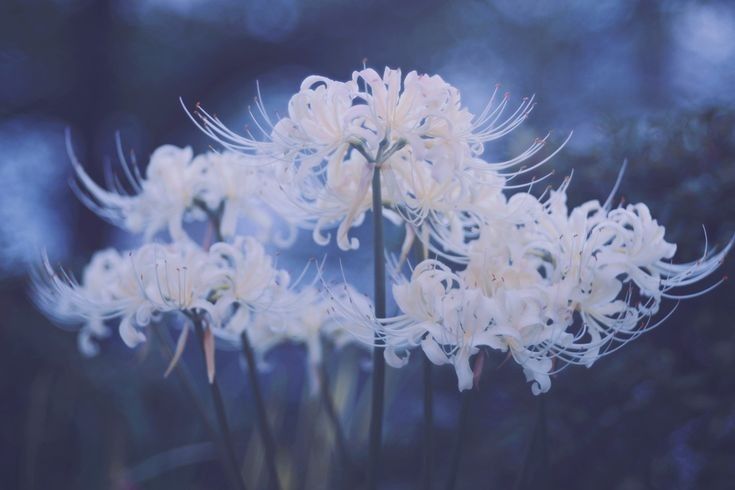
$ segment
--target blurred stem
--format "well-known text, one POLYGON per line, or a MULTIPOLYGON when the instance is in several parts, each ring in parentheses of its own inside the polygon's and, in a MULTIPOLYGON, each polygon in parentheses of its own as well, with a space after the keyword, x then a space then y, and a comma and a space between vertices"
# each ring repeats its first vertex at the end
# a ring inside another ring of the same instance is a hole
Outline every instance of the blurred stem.
POLYGON ((266 463, 270 482, 270 488, 279 489, 280 487, 277 470, 275 462, 275 440, 268 421, 264 399, 258 377, 257 366, 253 349, 248 336, 247 331, 243 331, 241 335, 242 348, 247 362, 249 380, 252 388, 256 406, 257 417, 260 435, 264 447, 266 463))
MULTIPOLYGON (((422 457, 421 486, 424 490, 430 490, 432 485, 433 449, 433 397, 432 384, 433 365, 428 356, 424 353, 422 362, 423 366, 423 426, 424 434, 423 438, 422 457)), ((417 231, 413 249, 415 258, 417 264, 429 258, 429 251, 428 244, 423 242, 420 235, 421 231, 417 231)))
POLYGON ((526 451, 522 468, 514 487, 515 490, 522 490, 549 484, 548 477, 548 455, 545 399, 547 395, 539 394, 537 402, 534 427, 526 451))
POLYGON ((451 455, 449 471, 446 488, 448 490, 453 490, 456 482, 466 430, 467 430, 467 423, 469 408, 474 391, 474 388, 462 392, 461 397, 461 402, 458 426, 458 435, 451 455))
POLYGON ((51 400, 51 391, 53 387, 55 372, 45 370, 34 377, 30 385, 27 421, 25 429, 25 441, 23 457, 24 469, 20 476, 20 488, 30 490, 36 487, 35 482, 39 472, 37 464, 45 432, 45 427, 51 400))
MULTIPOLYGON (((374 490, 377 486, 380 464, 383 414, 385 374, 384 344, 377 330, 375 334, 375 345, 373 352, 372 398, 370 429, 368 480, 368 490, 374 490)), ((386 312, 385 261, 381 187, 380 178, 380 166, 376 164, 373 171, 372 188, 372 201, 374 240, 374 286, 375 312, 376 318, 385 318, 386 312)))
MULTIPOLYGON (((230 468, 231 476, 234 487, 241 490, 245 490, 246 486, 241 474, 235 453, 221 392, 216 378, 209 384, 216 415, 220 430, 225 452, 226 460, 226 466, 230 468)), ((204 340, 204 329, 200 315, 192 314, 191 316, 199 342, 202 351, 205 373, 207 372, 206 356, 204 340)))
MULTIPOLYGON (((217 433, 209 418, 202 402, 197 394, 192 376, 185 363, 183 358, 179 360, 174 369, 178 378, 205 426, 205 429, 213 440, 218 440, 217 433)), ((159 342, 161 353, 167 363, 173 358, 175 350, 174 342, 164 325, 160 325, 152 329, 159 342)))
POLYGON ((469 409, 481 376, 484 365, 485 357, 485 353, 481 350, 471 361, 473 376, 473 388, 461 392, 461 402, 458 426, 458 432, 457 436, 450 460, 450 465, 447 482, 446 490, 453 490, 456 482, 463 448, 467 430, 469 409))
POLYGON ((423 396, 424 438, 423 442, 422 481, 421 487, 426 490, 430 489, 432 485, 433 445, 433 404, 432 381, 432 375, 433 365, 427 356, 424 353, 423 360, 423 385, 424 391, 423 396))
POLYGON ((330 421, 333 427, 338 454, 341 460, 344 478, 346 480, 354 473, 354 467, 350 456, 342 426, 330 390, 330 384, 327 369, 323 362, 319 365, 320 389, 325 410, 330 421))
POLYGON ((206 215, 211 224, 216 242, 220 242, 225 241, 221 232, 221 228, 222 214, 223 216, 225 202, 223 200, 215 210, 210 209, 205 202, 198 198, 193 201, 195 206, 202 210, 206 215))

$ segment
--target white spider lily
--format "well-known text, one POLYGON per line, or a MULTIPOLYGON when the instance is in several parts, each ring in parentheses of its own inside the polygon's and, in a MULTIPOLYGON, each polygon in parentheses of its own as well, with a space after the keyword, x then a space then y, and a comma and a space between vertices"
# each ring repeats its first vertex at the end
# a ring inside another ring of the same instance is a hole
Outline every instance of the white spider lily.
POLYGON ((529 173, 553 156, 556 152, 521 170, 511 169, 534 157, 543 147, 547 139, 536 140, 523 154, 504 162, 489 163, 482 160, 484 144, 506 135, 524 121, 533 107, 533 99, 525 99, 515 111, 506 116, 509 98, 506 94, 499 102, 497 87, 486 107, 479 116, 473 116, 461 103, 459 91, 438 76, 420 75, 412 71, 403 79, 400 70, 386 69, 382 77, 371 68, 354 72, 351 81, 341 82, 315 76, 307 78, 289 102, 288 115, 273 124, 258 97, 259 117, 252 117, 260 135, 238 136, 201 108, 196 109, 201 121, 191 116, 203 131, 230 149, 241 152, 256 162, 270 161, 277 167, 281 190, 301 211, 301 220, 313 224, 316 243, 324 244, 330 239, 321 230, 337 226, 337 244, 344 250, 357 248, 360 242, 347 236, 349 229, 360 224, 370 206, 371 177, 377 167, 380 171, 384 206, 412 226, 418 227, 428 220, 442 220, 444 215, 473 211, 477 204, 467 197, 472 193, 486 196, 488 188, 504 187, 505 179, 529 173))
MULTIPOLYGON (((636 204, 613 210, 593 200, 569 211, 566 205, 565 184, 561 190, 552 192, 544 203, 527 194, 516 195, 497 209, 506 209, 499 215, 481 219, 477 238, 464 245, 459 255, 467 266, 460 272, 454 272, 437 260, 424 260, 415 267, 410 280, 399 278, 392 291, 401 313, 389 319, 376 319, 370 315, 352 315, 351 319, 363 329, 372 327, 386 344, 386 360, 397 368, 408 360, 399 355, 420 346, 434 364, 453 364, 457 373, 460 390, 472 388, 473 376, 469 361, 482 347, 509 352, 522 367, 535 395, 550 388, 550 375, 569 364, 591 365, 600 358, 661 323, 672 311, 653 321, 665 298, 684 299, 704 294, 721 281, 692 294, 677 293, 674 289, 690 286, 712 274, 721 263, 733 244, 732 240, 718 253, 706 251, 700 261, 684 264, 671 264, 676 247, 664 239, 664 228, 653 219, 646 205, 636 204)), ((363 334, 360 339, 371 344, 375 341, 363 334)))
MULTIPOLYGON (((196 156, 191 164, 196 170, 195 175, 198 191, 194 205, 206 210, 210 217, 214 216, 219 225, 219 233, 222 238, 229 239, 235 236, 238 223, 244 219, 254 226, 255 236, 264 243, 273 237, 273 221, 274 215, 282 217, 292 226, 293 204, 280 198, 276 179, 271 168, 244 164, 242 154, 229 151, 223 152, 209 152, 196 156)), ((286 241, 275 241, 280 247, 290 244, 286 241)))
POLYGON ((57 323, 72 325, 81 325, 79 336, 82 352, 91 355, 97 352, 96 345, 90 345, 91 337, 99 337, 104 335, 95 335, 104 331, 106 322, 118 319, 120 335, 127 345, 133 346, 145 339, 144 335, 137 329, 145 326, 150 322, 154 309, 141 284, 144 278, 153 275, 148 267, 137 267, 133 264, 137 258, 133 253, 126 257, 108 249, 97 253, 84 271, 82 283, 77 282, 73 277, 62 270, 55 271, 45 257, 41 266, 35 270, 32 279, 33 298, 41 310, 57 323), (140 269, 140 280, 137 270, 140 269))
POLYGON ((101 330, 106 322, 118 321, 121 339, 131 348, 146 340, 143 330, 154 319, 164 313, 177 311, 187 313, 195 311, 207 312, 216 321, 215 310, 207 298, 211 291, 220 288, 224 281, 220 271, 210 261, 207 253, 187 242, 166 246, 155 244, 147 244, 129 254, 119 254, 113 250, 106 250, 95 255, 85 270, 81 284, 63 271, 57 273, 45 258, 42 265, 33 275, 33 297, 41 309, 50 317, 60 323, 81 325, 80 341, 90 354, 94 352, 87 348, 87 336, 101 330))
POLYGON ((286 310, 291 307, 291 297, 287 294, 290 281, 290 276, 286 271, 275 268, 272 260, 266 253, 262 245, 254 239, 249 237, 238 237, 233 244, 222 242, 216 243, 209 249, 209 254, 216 263, 219 271, 225 282, 221 290, 217 291, 214 298, 219 311, 225 311, 234 305, 253 311, 279 311, 286 310))
POLYGON ((218 323, 219 319, 209 297, 213 292, 223 288, 228 278, 226 273, 211 260, 211 254, 189 242, 181 242, 168 245, 151 244, 143 246, 137 253, 138 260, 153 270, 153 277, 149 278, 141 273, 141 280, 147 296, 157 311, 164 313, 172 311, 191 312, 197 310, 207 313, 214 324, 218 323))
POLYGON ((91 179, 82 166, 70 151, 78 183, 78 196, 88 207, 107 220, 133 233, 143 233, 145 241, 150 241, 156 233, 166 229, 174 240, 182 240, 187 238, 183 228, 184 219, 205 219, 206 215, 200 210, 194 208, 194 201, 199 191, 198 186, 202 183, 197 179, 198 169, 190 164, 194 155, 190 147, 180 148, 170 145, 163 145, 152 154, 144 180, 136 171, 132 171, 126 161, 121 160, 133 194, 128 194, 119 182, 113 183, 110 190, 102 188, 91 179))
POLYGON ((289 303, 296 306, 286 311, 270 311, 254 312, 243 309, 238 310, 221 329, 215 330, 215 335, 234 346, 239 345, 241 330, 247 330, 250 343, 259 359, 259 364, 267 369, 268 365, 264 359, 267 354, 276 347, 286 343, 290 343, 304 346, 306 353, 306 365, 311 393, 315 394, 318 390, 320 382, 319 370, 323 359, 323 346, 325 342, 339 348, 355 341, 332 313, 332 305, 325 294, 311 285, 297 292, 290 291, 285 293, 291 297, 289 303))
POLYGON ((117 311, 115 296, 110 290, 116 283, 118 267, 121 258, 115 250, 107 249, 96 253, 83 272, 81 284, 62 270, 55 271, 44 254, 41 265, 31 270, 32 298, 39 309, 56 322, 62 325, 81 326, 79 330, 78 341, 80 351, 87 356, 97 355, 99 349, 94 339, 106 337, 110 333, 105 323, 110 311, 117 311))
POLYGON ((155 150, 146 169, 145 179, 139 174, 135 165, 130 164, 121 156, 121 162, 130 192, 117 180, 112 181, 109 189, 104 189, 92 180, 73 154, 69 142, 70 152, 77 179, 75 189, 82 202, 102 217, 132 233, 141 233, 147 243, 158 233, 166 229, 174 242, 190 239, 184 229, 185 222, 211 220, 218 226, 217 233, 226 239, 234 236, 239 220, 246 218, 254 224, 256 234, 263 240, 270 238, 274 211, 288 219, 289 213, 283 202, 267 202, 265 198, 274 195, 272 188, 277 189, 271 170, 245 165, 241 154, 230 152, 210 152, 194 157, 191 147, 181 148, 170 145, 164 145, 155 150))

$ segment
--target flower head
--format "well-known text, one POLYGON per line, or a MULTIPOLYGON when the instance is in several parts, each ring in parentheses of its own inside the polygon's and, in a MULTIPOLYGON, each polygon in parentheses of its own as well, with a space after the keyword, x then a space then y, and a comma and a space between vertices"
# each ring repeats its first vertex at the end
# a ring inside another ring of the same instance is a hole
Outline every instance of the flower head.
MULTIPOLYGON (((255 234, 262 240, 270 239, 272 232, 274 215, 281 215, 292 226, 287 202, 269 200, 269 196, 277 199, 277 185, 271 169, 243 164, 243 155, 229 151, 210 152, 195 156, 190 147, 182 148, 164 144, 153 152, 143 178, 136 167, 120 157, 126 180, 126 186, 116 180, 109 190, 95 183, 70 151, 77 179, 75 188, 82 202, 102 217, 134 234, 142 234, 144 241, 149 242, 160 232, 166 230, 173 241, 191 240, 184 227, 186 222, 213 220, 218 234, 225 238, 234 237, 239 222, 244 219, 255 225, 255 234)), ((281 240, 280 244, 286 245, 288 241, 281 240)))
POLYGON ((386 69, 381 77, 375 70, 367 68, 353 73, 352 80, 341 82, 318 76, 307 77, 289 103, 288 114, 273 124, 259 98, 259 117, 253 117, 261 137, 251 134, 240 137, 229 130, 215 117, 198 107, 199 119, 191 117, 203 131, 232 150, 241 152, 254 163, 269 161, 276 167, 281 191, 302 212, 301 223, 313 225, 316 243, 325 243, 330 239, 321 230, 337 226, 337 243, 342 250, 358 248, 360 242, 348 236, 349 229, 360 224, 370 204, 372 173, 379 170, 384 204, 393 220, 418 228, 426 222, 441 222, 457 214, 474 211, 478 204, 467 197, 471 194, 486 196, 503 188, 505 179, 532 171, 549 157, 520 170, 507 170, 529 160, 544 147, 546 139, 538 140, 520 155, 507 161, 494 163, 484 161, 485 144, 506 135, 525 120, 533 107, 533 99, 525 99, 515 111, 506 116, 509 99, 507 94, 499 102, 497 87, 485 109, 476 117, 463 105, 458 90, 436 75, 431 76, 410 72, 404 78, 400 70, 386 69))
POLYGON ((392 290, 401 314, 385 319, 356 315, 350 318, 361 322, 360 329, 372 327, 386 345, 386 361, 397 367, 405 364, 411 348, 420 347, 434 364, 452 364, 457 372, 459 389, 470 389, 474 383, 469 359, 485 348, 508 353, 521 367, 535 394, 548 391, 551 381, 550 376, 568 364, 593 365, 597 360, 659 324, 669 316, 670 312, 657 316, 665 299, 678 300, 698 296, 722 281, 690 294, 676 292, 706 278, 715 271, 733 244, 733 240, 719 252, 706 250, 701 260, 683 264, 671 263, 676 247, 665 240, 663 227, 654 219, 645 204, 632 204, 614 209, 593 200, 569 211, 566 205, 566 184, 542 201, 528 194, 518 194, 497 208, 504 211, 479 221, 476 237, 451 252, 464 267, 458 273, 434 258, 416 264, 410 279, 399 277, 392 290))

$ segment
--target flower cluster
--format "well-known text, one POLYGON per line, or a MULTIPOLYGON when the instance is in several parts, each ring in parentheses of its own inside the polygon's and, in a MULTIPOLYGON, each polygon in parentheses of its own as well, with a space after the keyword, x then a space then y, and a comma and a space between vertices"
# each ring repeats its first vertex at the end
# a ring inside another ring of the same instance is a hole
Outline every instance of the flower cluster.
MULTIPOLYGON (((258 233, 261 240, 270 239, 274 214, 284 219, 291 227, 295 226, 283 202, 275 202, 268 197, 277 194, 268 190, 275 185, 271 168, 245 165, 242 155, 231 151, 206 153, 194 156, 191 147, 181 148, 171 145, 161 146, 152 153, 143 178, 136 164, 127 161, 120 150, 120 159, 126 182, 114 179, 107 189, 101 187, 89 176, 73 154, 68 137, 67 141, 77 179, 74 187, 81 201, 103 218, 133 234, 142 234, 144 241, 149 242, 160 232, 166 230, 173 241, 191 240, 185 229, 186 222, 216 220, 216 233, 224 239, 230 239, 236 235, 238 223, 245 219, 258 233)), ((273 236, 282 247, 288 244, 282 237, 273 236)))
POLYGON ((200 108, 192 119, 209 135, 233 151, 237 151, 255 164, 272 162, 283 196, 302 212, 301 219, 313 224, 315 242, 326 245, 330 238, 322 230, 337 225, 337 243, 342 250, 357 249, 359 241, 348 236, 349 229, 362 223, 365 212, 371 207, 372 177, 375 169, 379 168, 383 203, 388 219, 418 228, 428 221, 439 222, 456 213, 477 213, 472 195, 496 195, 507 185, 506 180, 531 172, 551 157, 555 152, 522 169, 513 169, 535 156, 545 145, 546 139, 537 140, 522 154, 503 162, 483 161, 484 144, 506 135, 522 123, 533 109, 533 98, 526 99, 508 115, 509 94, 500 97, 497 87, 486 107, 477 117, 461 105, 459 91, 438 76, 420 75, 412 71, 403 78, 400 70, 386 69, 382 77, 371 68, 354 72, 351 81, 341 82, 317 76, 308 77, 288 104, 288 115, 274 124, 258 98, 259 117, 253 119, 264 138, 259 139, 252 134, 240 136, 227 129, 220 120, 200 108))
POLYGON ((120 335, 128 346, 133 347, 146 340, 143 329, 166 312, 181 312, 186 314, 205 313, 212 324, 219 325, 229 310, 236 306, 246 311, 257 311, 282 307, 284 297, 289 285, 289 275, 284 271, 274 268, 271 262, 263 259, 265 253, 262 246, 253 239, 236 240, 233 245, 220 243, 206 251, 191 242, 175 242, 166 245, 154 243, 146 244, 131 252, 121 253, 113 249, 106 249, 95 254, 83 273, 81 283, 62 271, 56 272, 47 260, 34 273, 35 297, 40 308, 58 321, 69 324, 83 323, 81 338, 85 353, 94 353, 94 348, 89 343, 90 337, 106 332, 105 322, 115 320, 119 322, 120 335), (247 277, 247 284, 243 286, 243 277, 247 277))
POLYGON ((507 191, 526 188, 539 179, 518 183, 517 179, 544 164, 565 145, 538 157, 548 138, 538 139, 519 155, 502 162, 486 161, 486 144, 507 134, 524 121, 533 107, 533 98, 526 99, 508 115, 508 94, 499 99, 497 87, 485 109, 477 117, 462 106, 458 90, 439 77, 386 69, 382 77, 371 68, 354 72, 351 80, 343 82, 315 76, 307 78, 289 102, 288 115, 273 123, 258 97, 258 117, 252 116, 262 136, 233 134, 222 122, 199 107, 193 120, 210 136, 252 162, 272 162, 282 193, 312 221, 316 243, 327 244, 323 229, 337 225, 337 243, 342 250, 356 249, 360 243, 348 234, 351 227, 360 225, 371 206, 372 186, 379 182, 385 217, 407 229, 400 262, 404 260, 415 237, 420 237, 427 259, 417 265, 409 279, 399 277, 392 291, 401 313, 393 318, 376 318, 370 308, 357 308, 354 301, 336 301, 338 314, 347 319, 357 338, 372 346, 375 331, 391 365, 400 366, 406 361, 400 354, 418 345, 435 364, 454 364, 462 390, 472 387, 471 357, 485 347, 509 352, 523 368, 535 394, 549 390, 550 375, 569 363, 591 365, 602 356, 660 323, 654 319, 664 299, 681 299, 698 296, 711 288, 688 294, 671 291, 701 281, 719 266, 733 242, 718 253, 706 251, 699 261, 682 264, 671 263, 676 247, 664 240, 664 228, 653 219, 644 203, 612 209, 613 192, 605 203, 590 202, 569 211, 566 205, 567 182, 541 199, 527 191, 508 196, 507 191))
POLYGON ((271 237, 277 245, 288 245, 295 235, 287 239, 273 233, 273 215, 281 215, 293 229, 283 204, 268 200, 270 186, 276 186, 271 169, 243 164, 241 155, 233 152, 209 152, 195 157, 191 149, 165 145, 154 151, 143 178, 136 166, 121 158, 126 183, 112 178, 108 189, 102 188, 92 180, 74 156, 68 143, 76 176, 75 189, 83 202, 101 216, 131 233, 142 234, 143 244, 135 250, 123 253, 111 248, 96 253, 85 268, 79 281, 64 271, 55 269, 46 257, 32 272, 33 298, 40 309, 57 322, 79 329, 79 348, 85 355, 96 355, 99 348, 96 340, 108 336, 111 324, 116 324, 124 343, 132 348, 146 340, 145 329, 168 313, 178 313, 190 320, 182 330, 179 343, 181 349, 194 322, 200 322, 210 340, 206 347, 213 352, 215 338, 223 345, 240 345, 240 336, 246 331, 255 337, 254 345, 260 355, 279 342, 294 341, 307 344, 311 358, 319 363, 320 353, 316 346, 324 335, 344 344, 344 337, 322 312, 328 309, 322 293, 313 286, 299 287, 285 270, 278 268, 261 243, 271 237), (194 221, 209 221, 209 231, 198 243, 187 224, 194 221), (238 226, 246 219, 257 238, 238 235, 238 226), (170 242, 161 244, 158 237, 163 230, 168 231, 170 242))
POLYGON ((415 267, 410 279, 401 279, 393 288, 394 297, 402 313, 395 317, 378 321, 388 346, 387 360, 395 366, 406 362, 395 353, 419 346, 435 364, 452 364, 457 372, 460 390, 472 388, 473 382, 470 358, 484 347, 509 353, 523 368, 535 395, 550 388, 550 375, 568 364, 591 365, 601 357, 659 324, 662 320, 653 321, 665 298, 677 300, 697 296, 715 286, 688 294, 676 291, 701 280, 717 268, 732 245, 732 241, 718 253, 706 251, 699 261, 681 264, 670 263, 677 247, 664 240, 664 228, 655 221, 644 203, 610 209, 593 200, 569 211, 564 191, 554 191, 544 203, 527 194, 518 194, 508 201, 503 219, 491 218, 484 222, 478 237, 465 246, 465 267, 457 273, 438 260, 424 260, 415 267))
POLYGON ((227 149, 195 156, 190 148, 163 146, 153 153, 144 177, 122 158, 125 182, 111 178, 107 190, 95 183, 73 157, 78 195, 96 213, 131 232, 142 234, 146 245, 126 255, 110 249, 96 254, 79 283, 44 262, 34 277, 38 305, 59 322, 81 325, 80 344, 87 354, 96 350, 93 338, 107 335, 109 322, 119 320, 120 334, 130 347, 144 340, 145 327, 163 314, 175 311, 206 320, 209 332, 223 343, 237 343, 245 332, 260 355, 285 340, 304 344, 310 353, 312 374, 321 358, 321 337, 326 335, 339 344, 352 337, 367 345, 386 345, 385 358, 392 366, 404 365, 411 349, 420 348, 433 363, 454 365, 460 391, 473 387, 471 358, 487 348, 506 352, 521 365, 536 394, 549 390, 551 375, 568 364, 588 365, 668 318, 663 301, 692 298, 720 283, 697 290, 685 290, 715 272, 734 242, 717 252, 706 249, 700 261, 678 264, 671 261, 677 248, 664 239, 664 230, 644 204, 611 206, 620 178, 606 202, 591 201, 569 210, 566 201, 569 178, 557 189, 534 197, 529 187, 540 179, 524 179, 564 147, 544 152, 548 138, 537 139, 521 154, 500 162, 487 161, 487 144, 510 133, 526 119, 535 104, 532 96, 509 110, 510 97, 497 89, 478 116, 463 106, 458 90, 439 77, 386 69, 382 76, 366 67, 344 82, 309 76, 289 101, 287 114, 274 122, 258 96, 252 118, 258 134, 237 135, 199 106, 190 117, 204 131, 227 149), (343 251, 360 246, 349 230, 360 225, 373 204, 392 222, 405 227, 406 239, 397 261, 393 296, 400 311, 396 316, 377 319, 372 304, 348 285, 336 292, 332 286, 295 288, 285 271, 277 269, 260 242, 272 238, 279 245, 286 241, 274 235, 271 216, 278 215, 293 229, 308 226, 317 245, 331 240, 326 230, 336 226, 336 242, 343 251), (214 226, 215 244, 198 245, 185 226, 187 222, 207 220, 214 226), (425 256, 406 278, 399 271, 415 241, 425 256), (238 223, 245 219, 256 225, 258 239, 238 236, 238 223), (172 237, 169 245, 150 243, 164 229, 172 237))

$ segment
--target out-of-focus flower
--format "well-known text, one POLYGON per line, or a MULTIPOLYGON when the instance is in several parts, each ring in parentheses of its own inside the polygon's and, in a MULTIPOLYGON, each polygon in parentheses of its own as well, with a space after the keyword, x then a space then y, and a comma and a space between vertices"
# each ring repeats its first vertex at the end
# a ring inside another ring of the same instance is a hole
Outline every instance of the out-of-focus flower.
POLYGON ((188 241, 176 242, 168 245, 147 244, 125 255, 110 249, 97 253, 84 271, 81 284, 63 271, 56 272, 46 259, 33 275, 33 296, 39 308, 57 322, 80 327, 80 345, 85 353, 94 354, 96 350, 91 338, 106 336, 108 323, 118 322, 121 337, 128 346, 133 347, 146 340, 143 329, 166 313, 181 313, 189 317, 205 317, 207 327, 218 332, 225 323, 232 324, 232 312, 238 308, 246 313, 289 315, 297 305, 292 299, 295 293, 288 290, 288 274, 275 268, 260 244, 251 239, 243 239, 231 244, 220 242, 207 251, 188 241))
MULTIPOLYGON (((33 275, 33 296, 39 308, 56 321, 65 324, 81 324, 80 341, 84 345, 88 344, 90 336, 103 331, 106 322, 117 320, 121 337, 128 346, 133 347, 146 339, 141 330, 160 314, 171 311, 188 311, 197 308, 211 311, 211 307, 201 295, 208 289, 217 285, 206 283, 215 277, 206 272, 206 253, 196 249, 195 245, 183 244, 167 246, 148 244, 126 255, 110 249, 97 253, 85 270, 81 284, 63 270, 55 271, 46 258, 33 275)), ((86 348, 87 353, 94 353, 92 349, 86 348)))
POLYGON ((190 147, 180 148, 170 145, 165 145, 154 151, 147 166, 145 180, 141 177, 134 166, 129 166, 124 159, 122 162, 128 184, 132 189, 133 194, 127 194, 119 182, 112 190, 104 189, 95 183, 86 173, 77 159, 72 156, 72 160, 78 181, 81 186, 79 197, 88 207, 107 220, 133 233, 143 233, 145 241, 150 241, 157 232, 167 229, 173 240, 187 239, 183 226, 184 218, 202 220, 206 219, 205 213, 194 206, 194 201, 200 189, 196 189, 198 168, 191 165, 193 153, 190 147))
POLYGON ((255 233, 262 241, 271 237, 273 215, 285 211, 283 203, 270 203, 265 199, 275 193, 268 190, 275 186, 273 177, 268 175, 273 170, 245 165, 242 156, 233 152, 210 152, 194 157, 191 147, 181 148, 165 144, 153 152, 143 179, 135 165, 120 157, 126 183, 113 180, 109 189, 102 188, 92 180, 70 150, 77 179, 76 193, 86 205, 102 217, 132 233, 142 233, 145 241, 149 241, 158 233, 166 229, 173 241, 190 239, 184 229, 184 223, 191 221, 203 221, 214 218, 218 233, 225 238, 234 237, 239 220, 248 219, 254 225, 255 233))
POLYGON ((214 292, 213 299, 220 311, 225 311, 234 305, 253 311, 280 311, 289 301, 287 294, 290 279, 289 274, 284 270, 275 269, 271 258, 267 255, 262 245, 254 239, 238 237, 234 243, 218 242, 209 249, 210 257, 215 261, 222 275, 225 279, 225 285, 219 290, 214 292))
POLYGON ((306 360, 309 383, 312 393, 316 393, 320 383, 319 369, 323 360, 323 347, 325 343, 338 349, 349 343, 355 343, 356 339, 343 325, 339 318, 332 313, 332 302, 324 292, 313 286, 307 286, 298 291, 284 291, 281 299, 289 305, 288 309, 257 311, 239 309, 223 324, 223 328, 214 331, 216 336, 227 343, 236 347, 240 345, 240 335, 247 330, 249 341, 259 358, 259 364, 266 370, 268 365, 264 358, 274 348, 285 343, 303 345, 306 351, 306 360))

